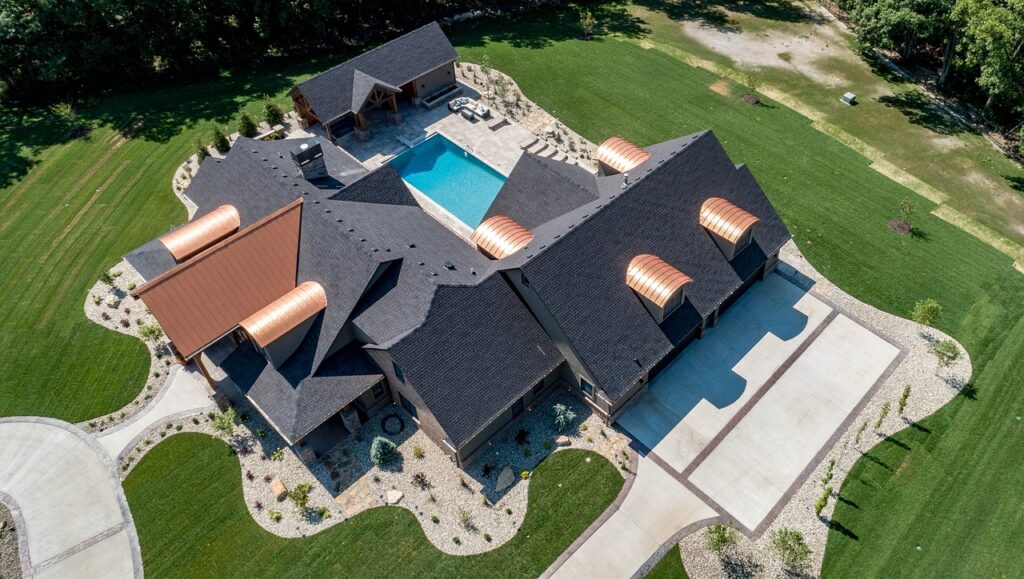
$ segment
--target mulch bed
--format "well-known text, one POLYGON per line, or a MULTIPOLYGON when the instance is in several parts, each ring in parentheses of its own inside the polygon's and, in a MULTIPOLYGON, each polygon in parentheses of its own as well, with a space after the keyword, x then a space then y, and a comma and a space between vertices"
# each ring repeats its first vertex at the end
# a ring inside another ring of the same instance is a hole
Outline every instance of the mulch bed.
POLYGON ((893 219, 888 222, 888 227, 892 230, 902 235, 907 235, 911 233, 912 227, 907 223, 901 220, 893 219))

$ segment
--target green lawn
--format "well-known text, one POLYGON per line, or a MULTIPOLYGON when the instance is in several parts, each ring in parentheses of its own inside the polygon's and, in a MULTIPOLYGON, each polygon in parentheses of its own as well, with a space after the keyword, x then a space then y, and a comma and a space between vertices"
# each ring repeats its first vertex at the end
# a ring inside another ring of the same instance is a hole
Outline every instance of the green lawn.
POLYGON ((598 141, 617 133, 644 145, 705 128, 713 129, 735 161, 747 163, 780 212, 805 254, 821 272, 853 295, 880 308, 905 316, 917 299, 934 296, 946 309, 938 327, 956 337, 970 352, 975 370, 968 396, 960 396, 933 417, 897 436, 898 443, 882 443, 860 462, 845 486, 826 554, 825 576, 1003 576, 1015 574, 1024 561, 1024 469, 1018 468, 1024 449, 1023 423, 1015 418, 1024 412, 1024 278, 1011 268, 1011 260, 964 232, 926 213, 934 205, 869 168, 867 159, 810 126, 809 120, 773 102, 757 108, 707 90, 717 76, 685 65, 663 51, 642 49, 634 40, 605 39, 586 43, 569 37, 555 17, 543 21, 469 29, 456 36, 464 59, 478 62, 486 53, 495 67, 511 74, 534 100, 591 140, 598 141), (888 231, 886 221, 895 216, 899 199, 914 198, 923 211, 916 224, 923 235, 903 238, 888 231))
POLYGON ((258 527, 244 506, 238 460, 223 442, 201 434, 175 435, 150 451, 127 477, 124 486, 139 535, 145 572, 149 578, 166 577, 536 577, 615 499, 624 481, 611 462, 590 451, 570 450, 556 452, 538 466, 530 483, 527 515, 521 529, 511 541, 485 554, 455 557, 438 551, 425 537, 414 515, 399 507, 374 508, 306 539, 282 539, 258 527))
POLYGON ((690 579, 682 562, 680 550, 678 545, 676 545, 664 555, 660 561, 645 575, 645 579, 690 579))
POLYGON ((141 341, 106 330, 85 319, 82 308, 88 291, 101 273, 117 263, 124 253, 185 220, 186 212, 171 192, 171 179, 178 165, 193 151, 192 145, 200 136, 209 143, 213 123, 236 125, 235 116, 242 105, 259 114, 261 94, 275 95, 282 104, 295 79, 326 65, 312 63, 281 73, 267 73, 102 100, 79 110, 80 118, 95 127, 88 139, 66 140, 67 130, 56 127, 46 112, 0 109, 0 268, 0 415, 47 415, 75 422, 112 412, 131 401, 145 382, 149 358, 141 341))
POLYGON ((709 4, 652 0, 637 0, 632 12, 642 17, 650 33, 645 38, 656 45, 676 49, 723 66, 741 70, 755 70, 760 82, 795 98, 819 118, 884 153, 884 159, 951 197, 945 204, 964 213, 1020 245, 1024 242, 1024 171, 994 148, 981 134, 964 125, 930 102, 916 86, 903 80, 879 63, 869 63, 858 57, 858 41, 835 23, 816 25, 800 11, 800 2, 721 2, 716 8, 709 4), (841 84, 829 86, 792 67, 739 65, 725 55, 716 53, 682 31, 679 23, 688 19, 722 25, 751 36, 782 35, 793 39, 820 38, 823 44, 844 51, 843 55, 824 55, 810 65, 800 62, 801 68, 812 66, 841 84), (859 94, 859 104, 854 108, 839 102, 839 95, 848 90, 859 94))

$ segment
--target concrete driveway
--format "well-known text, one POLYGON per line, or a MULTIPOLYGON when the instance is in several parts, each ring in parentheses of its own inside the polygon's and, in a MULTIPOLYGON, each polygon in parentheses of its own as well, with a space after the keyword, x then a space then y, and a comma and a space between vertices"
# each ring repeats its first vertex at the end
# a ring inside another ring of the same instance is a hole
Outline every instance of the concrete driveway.
POLYGON ((83 431, 72 425, 56 420, 32 417, 0 419, 0 498, 11 510, 17 521, 22 569, 27 577, 92 578, 117 578, 142 577, 142 567, 135 527, 119 482, 114 464, 104 450, 83 431))

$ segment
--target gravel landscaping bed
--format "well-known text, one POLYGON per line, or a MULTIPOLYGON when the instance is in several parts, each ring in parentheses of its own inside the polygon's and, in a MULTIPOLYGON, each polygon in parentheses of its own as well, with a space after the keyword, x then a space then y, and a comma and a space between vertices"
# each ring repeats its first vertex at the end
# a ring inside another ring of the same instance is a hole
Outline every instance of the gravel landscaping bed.
MULTIPOLYGON (((474 554, 498 547, 513 537, 523 521, 527 507, 528 476, 542 459, 559 449, 551 406, 560 403, 570 407, 578 416, 574 427, 564 432, 566 447, 593 450, 623 469, 628 465, 627 438, 602 423, 584 404, 564 391, 554 392, 521 417, 465 471, 460 470, 414 423, 400 407, 388 407, 365 423, 359 437, 348 437, 307 465, 279 438, 254 409, 243 403, 234 407, 241 420, 229 442, 239 455, 244 499, 254 519, 268 531, 282 537, 299 537, 316 533, 369 508, 391 504, 413 511, 431 542, 445 553, 474 554), (370 446, 375 436, 385 436, 396 443, 400 458, 388 466, 374 466, 370 460, 370 446), (289 498, 278 501, 273 489, 278 480, 290 491, 309 482, 308 509, 301 513, 289 498), (507 467, 512 485, 498 492, 497 483, 507 467), (386 434, 394 431, 401 420, 402 432, 386 434), (518 433, 527 431, 525 439, 518 433)), ((214 414, 173 419, 155 429, 124 457, 121 466, 122 480, 147 451, 164 438, 182 432, 199 432, 223 438, 213 427, 214 414)))
POLYGON ((168 349, 166 338, 162 336, 156 341, 146 341, 140 334, 140 329, 146 326, 157 325, 156 319, 150 314, 142 301, 130 297, 131 290, 143 283, 142 278, 125 259, 108 271, 112 278, 112 285, 98 280, 88 293, 84 305, 85 314, 88 319, 108 329, 137 338, 144 343, 150 356, 150 369, 145 383, 134 400, 124 407, 109 414, 78 423, 78 426, 89 432, 101 432, 127 420, 145 408, 149 401, 155 398, 166 381, 167 373, 176 362, 168 349))
POLYGON ((0 502, 0 579, 21 579, 22 575, 17 536, 17 531, 14 519, 7 507, 0 502))
POLYGON ((757 542, 742 536, 726 562, 704 548, 704 530, 692 534, 679 542, 686 569, 692 577, 789 577, 769 550, 771 533, 783 528, 795 529, 802 533, 812 553, 806 573, 816 576, 820 573, 830 523, 842 532, 841 521, 830 520, 843 480, 858 459, 885 438, 913 425, 936 411, 952 399, 967 384, 972 371, 969 355, 957 342, 961 357, 948 368, 940 368, 930 348, 933 342, 952 338, 942 332, 884 312, 857 300, 828 281, 809 264, 791 240, 783 249, 780 258, 780 273, 789 278, 815 282, 810 292, 836 305, 841 312, 859 320, 880 335, 903 347, 908 354, 881 386, 757 542), (814 513, 814 506, 827 485, 834 489, 820 517, 814 513), (912 388, 903 413, 898 412, 899 400, 907 384, 912 388), (890 409, 879 426, 875 428, 886 402, 890 409), (823 483, 830 464, 834 460, 831 479, 823 483))

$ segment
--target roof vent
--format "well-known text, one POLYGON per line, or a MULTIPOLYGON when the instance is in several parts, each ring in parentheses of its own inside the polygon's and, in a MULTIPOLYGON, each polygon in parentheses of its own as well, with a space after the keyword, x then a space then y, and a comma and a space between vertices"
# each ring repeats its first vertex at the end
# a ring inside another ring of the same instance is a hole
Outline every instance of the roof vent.
POLYGON ((450 261, 446 261, 443 265, 446 270, 452 271, 456 270, 455 264, 454 263, 450 261))
POLYGON ((535 237, 531 232, 507 216, 501 215, 495 215, 482 222, 472 234, 471 239, 483 253, 494 259, 502 259, 524 248, 535 237))
POLYGON ((194 256, 202 251, 236 232, 240 225, 240 217, 236 208, 230 205, 223 205, 201 217, 159 238, 160 242, 168 249, 176 261, 182 262, 194 256))

